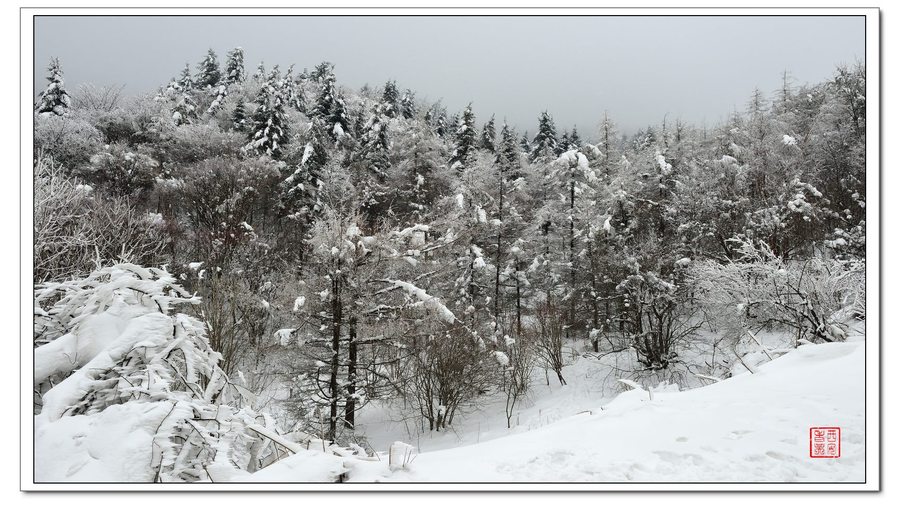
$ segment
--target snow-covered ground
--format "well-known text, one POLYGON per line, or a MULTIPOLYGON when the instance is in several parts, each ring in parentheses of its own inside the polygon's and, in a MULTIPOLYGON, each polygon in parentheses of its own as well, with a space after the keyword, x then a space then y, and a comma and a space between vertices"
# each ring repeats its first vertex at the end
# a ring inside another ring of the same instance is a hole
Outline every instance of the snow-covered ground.
MULTIPOLYGON (((645 481, 816 482, 864 481, 864 340, 843 343, 805 345, 759 367, 755 374, 746 373, 705 387, 684 391, 654 392, 652 401, 646 390, 632 390, 582 412, 588 396, 574 395, 569 417, 521 429, 498 439, 499 429, 482 430, 480 443, 438 450, 428 450, 449 443, 451 436, 420 443, 424 449, 404 467, 389 469, 386 455, 376 462, 344 460, 347 481, 456 482, 645 481), (840 426, 842 430, 842 456, 837 459, 810 459, 808 434, 811 426, 840 426)), ((292 481, 296 475, 296 461, 310 458, 301 456, 267 468, 266 481, 292 481)), ((467 431, 462 443, 472 440, 467 431)))
MULTIPOLYGON (((405 423, 389 420, 390 407, 370 404, 359 423, 371 447, 381 451, 374 457, 340 456, 310 447, 251 475, 218 461, 209 471, 213 481, 316 482, 350 481, 357 482, 597 482, 619 481, 837 482, 864 481, 864 371, 865 357, 864 324, 859 323, 845 342, 800 346, 773 360, 747 370, 712 385, 680 391, 673 385, 648 391, 640 388, 617 394, 611 383, 609 363, 579 356, 564 372, 569 385, 561 387, 551 374, 548 386, 540 373, 528 400, 524 401, 513 417, 513 429, 507 429, 502 399, 495 397, 459 421, 452 432, 419 434, 405 423), (808 435, 810 426, 840 426, 843 432, 840 459, 810 459, 808 435), (395 440, 414 445, 417 451, 391 466, 387 451, 395 440)), ((112 406, 96 414, 65 417, 52 421, 36 416, 35 461, 36 481, 153 481, 149 466, 155 447, 154 434, 168 407, 159 401, 112 406)), ((761 338, 768 345, 772 338, 761 338)))

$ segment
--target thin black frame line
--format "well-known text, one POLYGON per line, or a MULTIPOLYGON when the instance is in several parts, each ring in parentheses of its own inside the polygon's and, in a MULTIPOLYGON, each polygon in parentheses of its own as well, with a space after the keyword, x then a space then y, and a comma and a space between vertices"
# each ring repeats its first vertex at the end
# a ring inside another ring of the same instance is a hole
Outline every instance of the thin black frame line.
MULTIPOLYGON (((83 6, 22 6, 19 10, 33 9, 84 10, 307 10, 318 9, 343 10, 490 10, 610 10, 766 10, 851 10, 874 9, 880 11, 880 6, 841 7, 815 7, 803 6, 799 7, 781 6, 770 7, 748 6, 705 7, 692 6, 658 7, 639 6, 629 7, 590 7, 569 6, 549 7, 545 6, 525 7, 497 6, 474 6, 470 7, 452 6, 427 6, 413 7, 391 6, 375 6, 371 7, 361 6, 352 7, 348 6, 310 6, 288 7, 265 6, 257 7, 235 6, 236 7, 182 6, 165 7, 155 6, 133 6, 111 7, 83 6)), ((658 15, 665 18, 670 15, 658 15)), ((735 16, 743 16, 736 13, 735 16)))

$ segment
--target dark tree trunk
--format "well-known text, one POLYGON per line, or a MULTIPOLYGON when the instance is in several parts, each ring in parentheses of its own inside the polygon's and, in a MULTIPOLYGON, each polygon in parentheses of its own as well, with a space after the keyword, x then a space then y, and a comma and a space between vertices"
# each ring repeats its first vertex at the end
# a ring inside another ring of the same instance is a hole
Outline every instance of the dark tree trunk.
POLYGON ((332 310, 332 355, 330 367, 329 391, 330 399, 330 415, 328 431, 325 439, 334 441, 336 437, 337 428, 339 397, 339 385, 338 381, 340 342, 342 318, 342 304, 340 296, 341 293, 339 276, 335 276, 332 282, 332 298, 331 302, 332 310))
POLYGON ((348 332, 349 336, 348 345, 348 379, 347 396, 345 406, 345 427, 352 429, 355 427, 355 422, 357 382, 358 345, 356 341, 357 333, 357 320, 355 316, 351 316, 348 320, 348 332))
POLYGON ((502 172, 500 178, 499 200, 498 207, 498 218, 500 225, 498 229, 496 247, 495 270, 494 312, 495 326, 494 331, 496 335, 500 322, 500 268, 502 243, 503 217, 503 213, 504 185, 502 172))

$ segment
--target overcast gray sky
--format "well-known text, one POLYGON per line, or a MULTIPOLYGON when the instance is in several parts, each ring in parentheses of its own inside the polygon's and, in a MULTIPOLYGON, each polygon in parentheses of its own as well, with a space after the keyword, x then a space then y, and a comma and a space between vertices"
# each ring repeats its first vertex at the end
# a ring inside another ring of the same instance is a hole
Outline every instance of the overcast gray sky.
POLYGON ((110 17, 40 17, 35 20, 36 94, 44 85, 45 69, 51 56, 59 57, 70 89, 86 82, 125 85, 128 94, 153 91, 179 73, 187 60, 194 67, 210 47, 224 60, 225 53, 234 46, 243 46, 248 74, 264 59, 267 68, 276 63, 311 68, 323 60, 333 61, 338 82, 356 89, 366 83, 378 87, 390 78, 428 100, 442 99, 450 111, 460 110, 471 100, 480 124, 492 113, 523 130, 534 131, 540 111, 550 110, 560 131, 576 124, 584 137, 592 137, 605 109, 625 133, 658 121, 663 117, 713 125, 736 107, 743 109, 755 86, 769 93, 779 88, 782 70, 788 70, 797 84, 827 80, 837 64, 862 61, 864 53, 864 17, 463 17, 346 16, 342 17, 110 17))

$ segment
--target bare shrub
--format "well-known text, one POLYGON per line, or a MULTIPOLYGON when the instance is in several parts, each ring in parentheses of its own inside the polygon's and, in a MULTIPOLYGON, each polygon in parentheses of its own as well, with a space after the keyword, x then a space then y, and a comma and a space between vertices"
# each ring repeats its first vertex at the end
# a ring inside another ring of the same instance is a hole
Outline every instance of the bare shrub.
POLYGON ((87 275, 100 264, 123 260, 152 266, 164 245, 160 227, 161 216, 139 212, 125 198, 105 198, 96 194, 91 187, 65 176, 60 166, 47 159, 39 158, 35 165, 34 196, 34 277, 36 283, 87 275))
POLYGON ((48 157, 71 172, 87 164, 93 154, 99 152, 102 148, 103 139, 101 133, 87 120, 76 114, 69 114, 64 116, 54 115, 34 115, 34 151, 35 157, 48 157))
POLYGON ((692 336, 699 327, 699 323, 692 317, 692 309, 688 301, 685 285, 667 281, 650 271, 631 274, 616 289, 625 295, 626 330, 630 335, 638 363, 646 370, 665 370, 676 358, 678 345, 692 336))
POLYGON ((475 403, 478 397, 486 392, 492 384, 496 370, 496 362, 465 329, 454 327, 441 334, 430 336, 420 342, 412 357, 411 363, 412 373, 407 383, 407 393, 423 418, 428 422, 429 429, 439 431, 452 425, 455 417, 458 413, 475 403))
POLYGON ((506 402, 505 406, 507 421, 507 427, 511 429, 511 421, 517 407, 530 388, 532 373, 537 359, 534 354, 533 347, 523 338, 521 338, 508 347, 506 355, 508 363, 502 377, 504 389, 506 393, 506 402))
POLYGON ((550 302, 544 302, 537 305, 535 312, 535 318, 536 324, 531 326, 529 335, 534 341, 535 351, 545 369, 550 369, 556 374, 561 385, 567 384, 561 371, 565 365, 563 352, 564 346, 566 314, 564 309, 550 302))
POLYGON ((117 109, 122 101, 122 92, 125 86, 123 85, 113 85, 101 86, 93 84, 82 84, 72 95, 72 104, 75 109, 86 109, 98 112, 108 113, 117 109))

